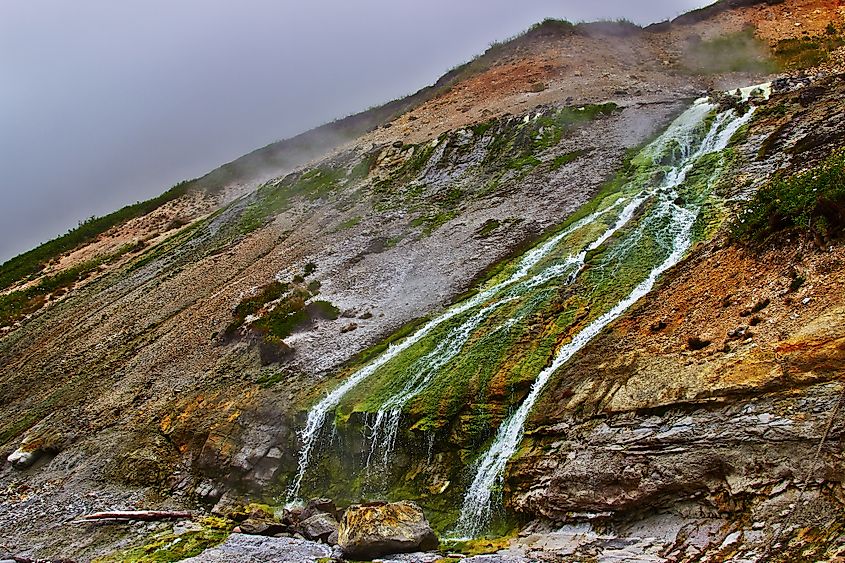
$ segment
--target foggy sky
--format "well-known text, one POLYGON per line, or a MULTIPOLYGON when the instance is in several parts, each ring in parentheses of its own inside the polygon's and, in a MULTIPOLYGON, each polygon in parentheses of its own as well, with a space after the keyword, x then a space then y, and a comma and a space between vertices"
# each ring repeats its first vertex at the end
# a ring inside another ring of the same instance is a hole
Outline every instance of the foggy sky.
POLYGON ((524 0, 429 0, 421 3, 398 0, 237 0, 3 0, 0 4, 0 262, 66 231, 88 216, 106 214, 122 206, 160 194, 176 182, 200 175, 249 151, 323 123, 412 92, 435 81, 442 73, 482 52, 491 42, 508 38, 548 16, 576 21, 623 17, 645 25, 711 3, 705 0, 524 0))

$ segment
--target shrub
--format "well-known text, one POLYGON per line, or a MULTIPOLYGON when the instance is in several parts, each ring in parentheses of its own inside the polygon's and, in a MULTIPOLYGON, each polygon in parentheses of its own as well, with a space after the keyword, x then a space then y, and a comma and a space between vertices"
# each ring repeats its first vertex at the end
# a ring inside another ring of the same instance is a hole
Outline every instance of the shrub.
POLYGON ((537 81, 529 85, 529 92, 536 93, 542 92, 547 89, 547 85, 541 81, 537 81))
POLYGON ((58 237, 7 261, 0 266, 0 289, 8 288, 18 282, 36 275, 43 270, 49 261, 59 256, 95 239, 100 235, 113 227, 120 225, 132 219, 148 214, 164 204, 184 195, 191 188, 195 180, 179 182, 165 193, 149 200, 130 205, 103 217, 92 217, 79 223, 77 227, 58 237))
POLYGON ((733 224, 732 232, 738 239, 755 239, 760 240, 773 233, 786 228, 795 227, 825 236, 834 236, 840 234, 845 226, 845 150, 837 150, 819 165, 807 171, 788 177, 776 177, 758 192, 733 224))
POLYGON ((829 29, 827 35, 814 37, 792 38, 779 41, 774 50, 774 54, 781 66, 789 70, 810 68, 826 61, 829 57, 830 52, 835 50, 845 44, 845 39, 833 29, 833 34, 829 29))

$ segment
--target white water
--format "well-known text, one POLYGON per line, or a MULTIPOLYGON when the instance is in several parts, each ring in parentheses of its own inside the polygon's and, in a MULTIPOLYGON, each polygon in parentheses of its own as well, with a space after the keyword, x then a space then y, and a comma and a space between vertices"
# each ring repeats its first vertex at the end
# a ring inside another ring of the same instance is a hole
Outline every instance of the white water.
POLYGON ((311 462, 311 457, 328 414, 335 409, 345 395, 391 360, 415 344, 445 322, 483 303, 494 295, 524 279, 535 266, 552 252, 562 240, 572 233, 596 220, 616 207, 619 201, 605 209, 599 210, 574 223, 544 243, 528 252, 521 260, 517 269, 505 280, 477 294, 463 303, 455 305, 427 323, 420 329, 396 345, 391 344, 386 351, 365 367, 354 373, 310 410, 304 427, 299 434, 302 443, 298 458, 298 471, 287 492, 288 502, 297 501, 303 478, 311 462))
POLYGON ((671 140, 680 143, 681 159, 667 174, 661 186, 657 204, 650 213, 651 217, 671 216, 666 235, 671 235, 671 252, 624 298, 608 311, 598 317, 578 333, 558 351, 552 362, 536 378, 528 395, 516 411, 499 429, 493 443, 478 464, 475 476, 465 496, 456 532, 459 536, 473 537, 482 532, 492 519, 492 494, 501 482, 506 464, 516 451, 523 436, 525 422, 548 381, 556 371, 601 331, 650 291, 661 274, 679 262, 691 244, 691 231, 697 217, 697 210, 684 208, 674 202, 677 196, 675 189, 683 183, 687 175, 701 156, 724 149, 735 132, 752 117, 753 109, 739 117, 732 111, 723 112, 717 116, 707 134, 698 146, 694 147, 696 127, 713 111, 714 106, 700 99, 696 104, 676 120, 658 140, 645 150, 657 155, 671 140))
MULTIPOLYGON (((625 298, 595 320, 558 351, 551 364, 538 375, 527 398, 508 421, 501 426, 492 446, 479 463, 477 473, 464 501, 459 528, 463 534, 475 535, 487 525, 492 514, 491 495, 506 465, 522 438, 523 425, 546 383, 556 370, 601 330, 650 290, 659 275, 680 260, 690 243, 690 233, 697 211, 676 204, 674 188, 681 185, 699 157, 710 152, 723 149, 737 129, 749 120, 752 112, 740 117, 730 112, 719 114, 702 140, 702 125, 715 107, 701 99, 670 126, 662 136, 645 150, 644 154, 659 155, 669 142, 676 141, 681 151, 680 163, 668 171, 661 185, 640 190, 634 185, 622 189, 619 197, 612 204, 597 210, 526 253, 506 279, 480 292, 471 298, 448 309, 398 344, 392 345, 372 362, 353 374, 313 407, 300 434, 301 444, 298 471, 287 492, 288 500, 295 501, 319 443, 321 432, 329 416, 349 392, 391 361, 430 335, 442 325, 464 313, 469 314, 455 326, 436 334, 437 343, 430 351, 419 358, 405 376, 404 385, 384 401, 372 419, 365 422, 368 447, 365 461, 368 471, 375 462, 386 464, 396 442, 404 405, 424 390, 447 364, 459 355, 476 330, 503 306, 522 297, 529 291, 555 279, 571 284, 583 269, 587 254, 603 245, 628 224, 645 203, 649 205, 635 232, 612 242, 612 255, 633 249, 646 226, 669 221, 664 227, 666 241, 659 240, 668 253, 625 298), (566 252, 570 237, 582 231, 595 237, 566 252), (602 230, 594 232, 600 223, 602 230)), ((510 329, 520 318, 515 315, 496 327, 493 332, 510 329)))
MULTIPOLYGON (((617 220, 593 242, 575 256, 570 255, 560 263, 547 267, 531 277, 508 288, 500 298, 485 306, 441 339, 436 347, 415 364, 415 371, 411 374, 402 390, 388 399, 376 413, 374 421, 369 427, 367 439, 370 443, 370 448, 364 465, 368 470, 375 459, 386 465, 389 461, 389 456, 394 448, 400 425, 402 407, 425 388, 437 374, 439 369, 458 355, 474 331, 499 307, 516 300, 530 289, 541 285, 554 278, 566 277, 566 283, 572 283, 584 265, 588 252, 597 248, 628 222, 646 198, 638 195, 623 208, 617 220), (376 450, 381 447, 380 455, 376 457, 376 450)), ((546 252, 536 255, 541 259, 558 245, 546 243, 543 247, 546 252)), ((584 223, 554 238, 558 243, 567 235, 588 223, 584 223)), ((607 211, 618 206, 614 204, 607 211)))

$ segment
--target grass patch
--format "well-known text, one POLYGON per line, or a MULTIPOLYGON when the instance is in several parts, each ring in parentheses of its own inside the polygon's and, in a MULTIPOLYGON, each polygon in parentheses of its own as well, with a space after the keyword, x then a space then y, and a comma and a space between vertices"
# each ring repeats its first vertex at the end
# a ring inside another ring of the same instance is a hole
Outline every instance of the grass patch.
POLYGON ((355 216, 343 222, 338 226, 337 231, 340 231, 350 229, 360 224, 363 218, 360 216, 355 216))
POLYGON ((0 327, 9 326, 40 309, 51 294, 57 296, 64 294, 77 283, 86 279, 96 272, 102 265, 113 261, 125 254, 134 250, 138 245, 130 244, 122 247, 115 253, 109 256, 96 258, 58 272, 54 275, 45 277, 36 285, 29 288, 8 293, 0 296, 0 327))
MULTIPOLYGON (((224 335, 229 338, 234 337, 240 329, 246 325, 263 336, 265 344, 274 345, 280 349, 288 349, 283 340, 298 330, 318 319, 335 320, 340 317, 340 310, 328 301, 311 299, 318 294, 320 287, 319 281, 305 282, 303 275, 296 275, 291 283, 274 281, 260 288, 256 293, 241 300, 233 310, 234 320, 225 328, 224 335)), ((308 262, 304 269, 305 275, 309 275, 316 270, 316 265, 308 262)))
POLYGON ((123 224, 132 219, 148 214, 168 202, 178 198, 187 193, 196 180, 179 182, 160 196, 124 207, 117 211, 102 217, 92 217, 80 223, 77 227, 58 237, 7 261, 0 266, 0 289, 4 289, 37 275, 45 268, 50 261, 85 244, 90 242, 113 227, 123 224))
POLYGON ((778 42, 772 52, 782 68, 786 70, 795 70, 804 69, 816 66, 828 60, 830 53, 845 44, 845 38, 836 28, 830 27, 826 34, 814 37, 808 37, 785 39, 778 42))
POLYGON ((585 154, 588 151, 584 149, 581 149, 573 151, 557 156, 552 162, 551 167, 552 170, 556 170, 576 160, 585 154))
POLYGON ((343 167, 315 167, 304 172, 291 174, 278 181, 266 184, 258 189, 255 200, 243 211, 237 226, 238 233, 247 234, 261 228, 273 217, 289 209, 295 200, 300 199, 315 201, 328 198, 343 184, 361 179, 365 175, 364 170, 369 171, 371 164, 369 157, 358 163, 351 171, 343 167))
POLYGON ((328 301, 318 300, 308 304, 312 312, 312 316, 316 316, 322 318, 330 320, 336 320, 340 315, 340 310, 328 301))
POLYGON ((704 74, 715 74, 727 72, 747 72, 768 73, 777 71, 777 65, 772 59, 766 44, 756 37, 754 28, 747 28, 742 31, 728 34, 709 40, 695 43, 686 51, 684 64, 686 68, 691 71, 704 74))
POLYGON ((732 233, 738 240, 761 240, 778 231, 792 227, 829 237, 841 234, 845 225, 845 150, 837 150, 817 167, 789 177, 776 177, 758 191, 733 224, 732 233))
POLYGON ((477 232, 477 236, 481 238, 486 238, 500 226, 500 222, 495 219, 490 219, 485 222, 477 232))

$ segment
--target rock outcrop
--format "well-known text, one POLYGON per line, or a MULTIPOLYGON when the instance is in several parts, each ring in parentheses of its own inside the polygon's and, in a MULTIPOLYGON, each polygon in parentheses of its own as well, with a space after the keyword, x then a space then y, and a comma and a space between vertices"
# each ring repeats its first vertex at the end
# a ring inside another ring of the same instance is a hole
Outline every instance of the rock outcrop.
POLYGON ((429 550, 437 548, 439 541, 419 506, 411 502, 403 501, 394 503, 375 503, 351 506, 345 511, 341 521, 338 536, 338 543, 346 556, 361 558, 373 558, 388 554, 429 550))

